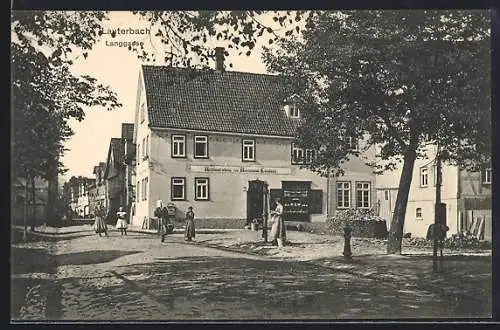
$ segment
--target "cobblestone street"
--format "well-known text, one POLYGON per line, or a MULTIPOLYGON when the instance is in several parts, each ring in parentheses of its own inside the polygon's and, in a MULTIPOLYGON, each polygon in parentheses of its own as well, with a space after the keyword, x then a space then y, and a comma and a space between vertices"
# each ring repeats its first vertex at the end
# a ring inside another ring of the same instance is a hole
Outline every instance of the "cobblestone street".
POLYGON ((332 259, 316 262, 288 260, 221 250, 199 242, 185 243, 181 234, 168 235, 166 243, 161 244, 157 235, 133 232, 121 237, 115 230, 108 238, 95 236, 88 227, 65 228, 64 233, 46 235, 39 241, 13 244, 12 249, 12 318, 16 320, 172 320, 195 319, 353 319, 452 317, 486 317, 490 315, 491 298, 488 290, 491 283, 491 257, 455 259, 448 263, 450 271, 431 280, 422 267, 421 259, 407 259, 400 257, 381 259, 379 267, 370 266, 366 256, 366 267, 361 260, 347 271, 340 261, 332 259))

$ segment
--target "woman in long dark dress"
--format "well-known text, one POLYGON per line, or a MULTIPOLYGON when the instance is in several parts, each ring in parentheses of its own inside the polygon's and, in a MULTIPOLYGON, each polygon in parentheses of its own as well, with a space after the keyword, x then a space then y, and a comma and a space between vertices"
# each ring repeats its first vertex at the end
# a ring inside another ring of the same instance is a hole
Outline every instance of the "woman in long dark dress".
POLYGON ((107 226, 104 219, 105 215, 105 209, 100 203, 96 205, 95 216, 96 220, 95 221, 95 230, 99 235, 101 237, 103 232, 105 236, 108 236, 107 230, 107 226))
POLYGON ((185 236, 185 240, 190 241, 194 238, 195 238, 195 231, 194 214, 193 209, 190 205, 186 214, 186 219, 185 236))

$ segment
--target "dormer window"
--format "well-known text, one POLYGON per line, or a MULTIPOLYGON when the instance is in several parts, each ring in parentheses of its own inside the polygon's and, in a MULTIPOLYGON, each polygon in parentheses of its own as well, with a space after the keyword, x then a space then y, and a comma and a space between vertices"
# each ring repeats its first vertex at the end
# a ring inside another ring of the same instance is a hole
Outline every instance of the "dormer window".
POLYGON ((285 111, 288 117, 291 118, 300 118, 300 112, 299 108, 296 104, 292 103, 293 104, 289 104, 285 105, 285 111))
POLYGON ((296 104, 291 104, 289 107, 289 116, 292 118, 300 118, 300 113, 299 109, 296 104))

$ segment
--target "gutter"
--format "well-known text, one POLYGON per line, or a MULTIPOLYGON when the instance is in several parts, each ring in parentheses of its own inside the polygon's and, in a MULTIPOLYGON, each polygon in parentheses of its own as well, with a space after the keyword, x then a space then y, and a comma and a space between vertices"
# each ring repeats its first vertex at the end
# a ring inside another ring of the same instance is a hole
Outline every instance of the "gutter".
POLYGON ((223 135, 239 136, 252 137, 272 138, 289 139, 291 140, 295 138, 291 136, 268 135, 258 134, 240 133, 226 132, 218 131, 198 130, 190 129, 174 128, 156 127, 150 126, 151 131, 152 130, 163 131, 178 131, 187 132, 202 133, 207 134, 207 133, 223 135))

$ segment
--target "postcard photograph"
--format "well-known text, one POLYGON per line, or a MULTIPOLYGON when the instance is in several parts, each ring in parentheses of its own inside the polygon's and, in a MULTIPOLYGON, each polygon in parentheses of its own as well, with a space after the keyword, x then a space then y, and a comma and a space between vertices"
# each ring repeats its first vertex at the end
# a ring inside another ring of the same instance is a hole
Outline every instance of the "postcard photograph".
POLYGON ((243 321, 487 319, 492 316, 491 21, 490 10, 283 10, 273 11, 11 11, 11 39, 11 322, 202 321, 243 321))

